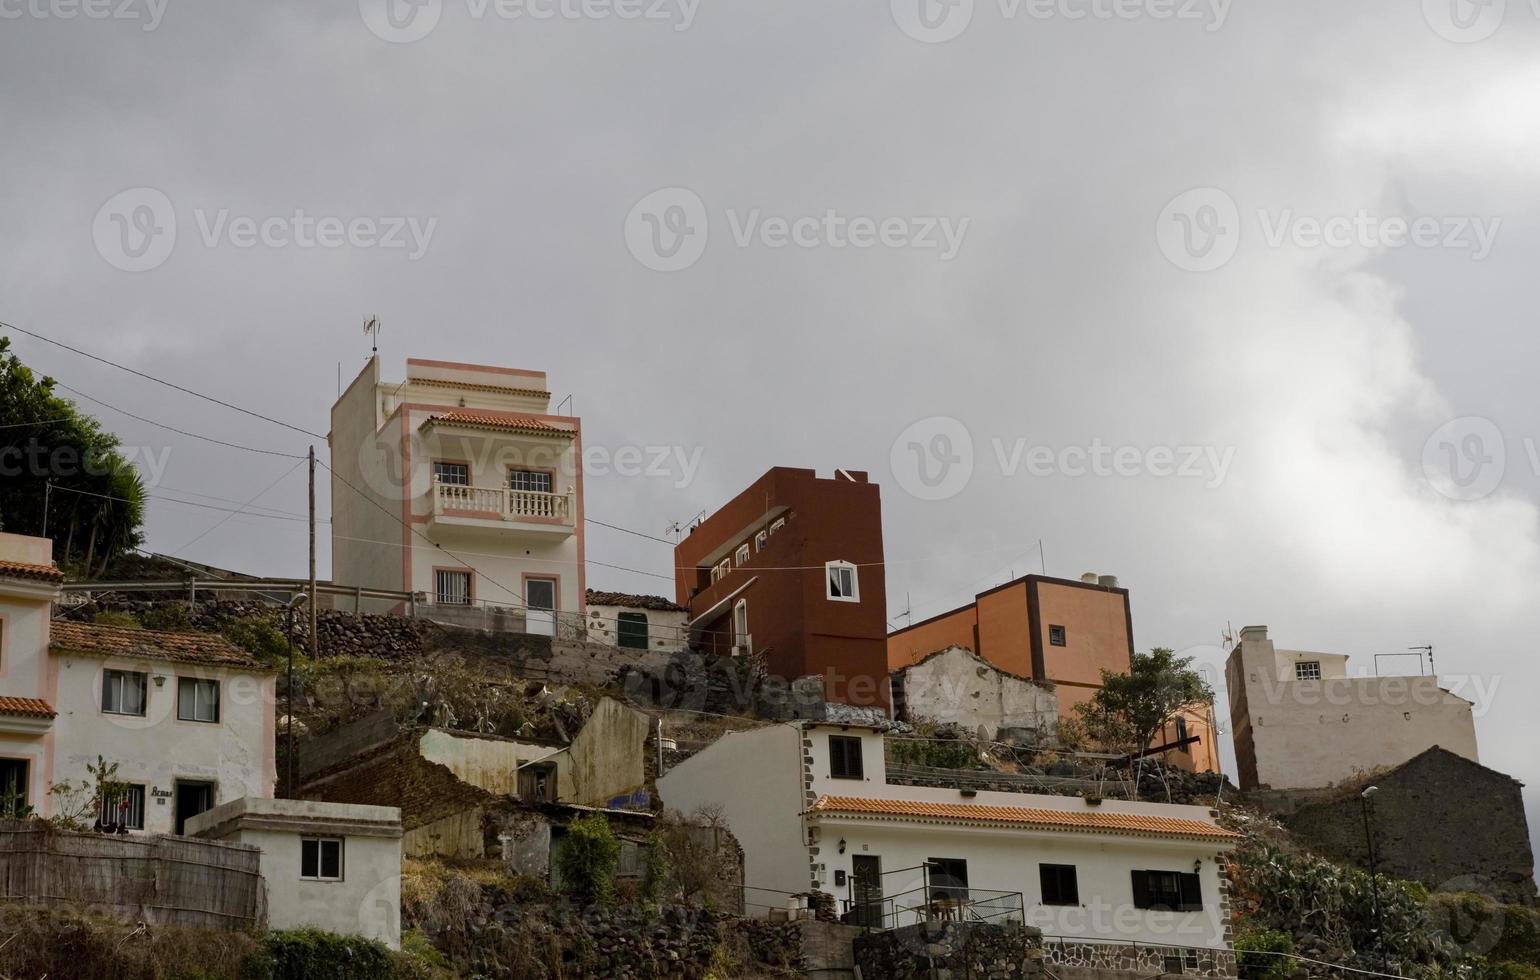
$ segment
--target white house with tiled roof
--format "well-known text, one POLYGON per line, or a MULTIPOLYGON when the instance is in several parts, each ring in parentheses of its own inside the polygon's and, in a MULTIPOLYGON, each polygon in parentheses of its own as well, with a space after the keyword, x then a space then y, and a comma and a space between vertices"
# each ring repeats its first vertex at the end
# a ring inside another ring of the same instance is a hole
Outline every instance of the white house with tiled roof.
POLYGON ((665 653, 678 653, 688 646, 688 608, 660 596, 595 591, 591 589, 586 592, 587 618, 587 637, 590 641, 626 649, 649 650, 665 653))
POLYGON ((331 431, 333 579, 338 584, 417 594, 421 601, 447 607, 479 605, 511 611, 530 633, 554 633, 558 622, 580 629, 585 608, 581 420, 552 413, 546 375, 539 371, 408 358, 405 381, 385 381, 376 355, 333 404, 331 431))
POLYGON ((904 785, 887 779, 882 729, 854 725, 789 723, 729 734, 657 779, 664 806, 687 814, 700 807, 719 807, 745 852, 746 904, 761 914, 786 907, 787 897, 813 889, 834 895, 838 909, 856 923, 886 928, 935 917, 1023 920, 1064 941, 1157 944, 1200 953, 1209 973, 1221 975, 1234 970, 1229 948, 1228 882, 1221 862, 1238 839, 1207 808, 1131 801, 904 785))

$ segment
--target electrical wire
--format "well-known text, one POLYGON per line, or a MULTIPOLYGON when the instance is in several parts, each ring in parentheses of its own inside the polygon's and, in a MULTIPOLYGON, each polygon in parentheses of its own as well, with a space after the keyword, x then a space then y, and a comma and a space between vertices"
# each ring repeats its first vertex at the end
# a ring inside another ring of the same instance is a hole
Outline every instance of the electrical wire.
POLYGON ((295 454, 247 446, 222 440, 179 428, 138 415, 110 404, 61 382, 55 381, 57 386, 95 404, 141 422, 163 429, 206 442, 259 454, 302 460, 308 457, 303 454, 295 454))

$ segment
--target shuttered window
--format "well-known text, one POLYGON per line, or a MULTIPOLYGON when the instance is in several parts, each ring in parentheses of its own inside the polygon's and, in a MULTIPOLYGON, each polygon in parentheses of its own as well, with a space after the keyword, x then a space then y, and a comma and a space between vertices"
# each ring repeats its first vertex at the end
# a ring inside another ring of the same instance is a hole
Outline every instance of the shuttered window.
POLYGON ((832 735, 828 737, 830 760, 830 778, 859 779, 864 778, 862 759, 862 740, 858 737, 832 735))
POLYGON ((1057 905, 1070 906, 1079 904, 1077 871, 1074 865, 1048 864, 1040 864, 1040 881, 1044 905, 1057 905))
POLYGON ((648 648, 648 620, 646 615, 641 613, 618 613, 617 618, 617 647, 644 650, 648 648))
POLYGON ((1199 874, 1168 871, 1136 870, 1131 873, 1135 908, 1163 911, 1200 911, 1203 907, 1201 884, 1199 874))

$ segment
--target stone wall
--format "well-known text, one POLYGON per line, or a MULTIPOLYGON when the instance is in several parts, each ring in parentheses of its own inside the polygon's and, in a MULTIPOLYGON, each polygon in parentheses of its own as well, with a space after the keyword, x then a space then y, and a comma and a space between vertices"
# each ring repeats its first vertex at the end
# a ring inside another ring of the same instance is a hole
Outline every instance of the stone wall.
POLYGON ((893 675, 896 696, 901 706, 900 721, 955 725, 986 740, 1009 738, 1035 744, 1051 740, 1056 734, 1059 714, 1058 699, 1052 685, 1042 684, 1004 672, 963 647, 951 647, 938 652, 893 675))
POLYGON ((1017 924, 968 923, 947 921, 926 923, 858 936, 854 942, 854 957, 862 976, 887 980, 1026 980, 1044 977, 1042 934, 1036 929, 1017 924))
MULTIPOLYGON (((1433 889, 1477 892, 1511 903, 1532 904, 1536 901, 1534 866, 1520 782, 1436 746, 1389 772, 1374 775, 1370 781, 1380 789, 1371 802, 1378 866, 1382 872, 1423 883, 1433 889)), ((1330 857, 1368 868, 1362 801, 1356 788, 1333 799, 1303 803, 1286 821, 1292 833, 1330 857)))
POLYGON ((1045 947, 1046 958, 1056 977, 1071 971, 1090 971, 1100 975, 1109 973, 1145 977, 1163 974, 1210 978, 1234 978, 1238 974, 1234 952, 1199 948, 1189 948, 1107 943, 1050 941, 1045 947))

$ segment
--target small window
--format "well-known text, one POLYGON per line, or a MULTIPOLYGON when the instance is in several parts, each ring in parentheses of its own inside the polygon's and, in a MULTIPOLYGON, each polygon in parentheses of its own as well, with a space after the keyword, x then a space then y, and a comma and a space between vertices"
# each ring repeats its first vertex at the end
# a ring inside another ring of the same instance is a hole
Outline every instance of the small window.
POLYGON ((1050 645, 1063 647, 1067 645, 1067 630, 1065 626, 1061 625, 1050 625, 1048 629, 1050 645))
POLYGON ((739 599, 734 607, 733 618, 733 644, 735 654, 745 654, 749 652, 748 648, 751 644, 746 599, 739 599))
POLYGON ((1077 872, 1075 866, 1058 864, 1040 864, 1040 880, 1044 905, 1070 906, 1079 905, 1077 872))
POLYGON ((736 550, 734 558, 735 562, 738 566, 742 566, 748 563, 751 554, 749 544, 745 543, 736 550))
POLYGON ((555 763, 538 762, 526 765, 518 770, 517 786, 519 799, 528 802, 555 802, 557 797, 557 773, 555 763))
POLYGON ((515 491, 549 493, 553 493, 553 475, 548 471, 510 470, 508 483, 511 490, 515 491))
MULTIPOLYGON (((1189 738, 1189 729, 1187 719, 1180 715, 1175 718, 1176 742, 1183 743, 1189 738)), ((1178 749, 1185 753, 1190 753, 1191 749, 1190 744, 1178 744, 1178 749)))
POLYGON ((1321 665, 1319 661, 1301 661, 1295 663, 1295 674, 1296 680, 1320 680, 1322 676, 1321 665))
POLYGON ((761 530, 755 534, 755 547, 756 551, 763 551, 767 545, 769 533, 768 530, 761 530))
POLYGON ((772 535, 784 527, 785 523, 784 518, 778 518, 769 525, 768 533, 772 535))
POLYGON ((648 648, 648 620, 646 615, 641 613, 622 612, 617 614, 617 647, 644 650, 648 648))
POLYGON ((1134 902, 1136 908, 1160 911, 1201 911, 1203 907, 1200 878, 1198 874, 1167 871, 1132 871, 1134 902))
POLYGON ((928 858, 926 862, 930 887, 930 899, 935 900, 941 899, 966 902, 969 894, 969 879, 967 863, 964 859, 928 858))
POLYGON ((828 742, 830 761, 830 777, 841 779, 863 779, 862 740, 858 737, 829 735, 828 742))
POLYGON ((343 840, 338 838, 301 838, 301 878, 307 880, 330 881, 339 881, 343 879, 343 840))
POLYGON ((442 484, 464 486, 469 485, 469 465, 464 463, 440 462, 436 461, 433 464, 433 471, 435 482, 442 484))
POLYGON ((859 602, 859 590, 857 568, 854 564, 842 561, 826 562, 827 598, 834 601, 859 602))
POLYGON ((106 669, 103 676, 102 710, 106 713, 140 716, 146 716, 147 677, 145 673, 106 669))
POLYGON ((435 575, 435 600, 437 604, 458 605, 471 605, 471 575, 470 571, 446 570, 436 570, 435 575))
POLYGON ((1188 948, 1171 952, 1163 953, 1163 966, 1166 973, 1174 975, 1196 975, 1200 967, 1198 952, 1196 948, 1188 948))
POLYGON ((105 794, 102 799, 99 817, 103 829, 143 830, 145 810, 145 786, 136 784, 121 785, 116 791, 105 794))
POLYGON ((0 758, 0 818, 18 818, 27 814, 29 805, 29 763, 27 759, 0 758))
POLYGON ((219 722, 219 702, 220 686, 217 680, 181 677, 178 682, 178 720, 212 723, 219 722))
POLYGON ((711 579, 712 583, 716 583, 729 574, 732 569, 732 563, 730 558, 725 558, 712 568, 711 579))

